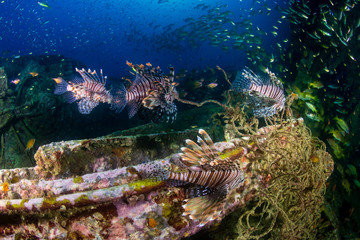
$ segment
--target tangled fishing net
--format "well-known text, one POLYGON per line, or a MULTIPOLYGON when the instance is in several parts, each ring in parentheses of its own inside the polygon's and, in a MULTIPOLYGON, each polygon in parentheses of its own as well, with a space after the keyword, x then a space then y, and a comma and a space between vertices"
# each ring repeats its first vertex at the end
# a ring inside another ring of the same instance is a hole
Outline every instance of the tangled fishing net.
POLYGON ((246 208, 240 210, 240 214, 236 227, 237 239, 316 239, 316 227, 321 215, 320 210, 326 189, 326 181, 333 169, 333 163, 331 155, 327 153, 325 143, 311 135, 310 129, 305 126, 302 119, 293 119, 290 107, 297 95, 290 95, 287 100, 286 108, 275 116, 264 119, 265 127, 259 129, 259 120, 253 117, 249 119, 244 112, 244 108, 239 104, 229 104, 225 112, 221 114, 225 123, 225 138, 241 137, 242 144, 256 146, 252 160, 253 169, 268 180, 268 186, 257 189, 257 199, 248 204, 246 208))

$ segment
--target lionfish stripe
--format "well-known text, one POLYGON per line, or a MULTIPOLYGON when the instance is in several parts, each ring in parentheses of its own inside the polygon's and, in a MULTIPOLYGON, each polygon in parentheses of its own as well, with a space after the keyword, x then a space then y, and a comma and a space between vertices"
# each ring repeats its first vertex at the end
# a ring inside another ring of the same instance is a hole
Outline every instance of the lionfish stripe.
POLYGON ((211 170, 205 171, 191 171, 179 173, 171 173, 169 177, 169 179, 174 180, 180 180, 185 182, 192 183, 207 187, 215 188, 221 187, 227 184, 233 185, 230 183, 236 182, 240 174, 238 169, 234 170, 223 170, 209 171, 211 170))
POLYGON ((80 70, 76 68, 76 71, 80 74, 83 79, 84 80, 83 85, 89 89, 95 92, 104 92, 107 90, 105 89, 106 79, 107 77, 104 78, 101 69, 101 80, 94 69, 94 71, 92 73, 90 69, 86 72, 85 69, 80 70))
POLYGON ((170 71, 169 81, 172 82, 174 81, 174 74, 175 76, 174 72, 174 68, 173 67, 169 67, 170 71))

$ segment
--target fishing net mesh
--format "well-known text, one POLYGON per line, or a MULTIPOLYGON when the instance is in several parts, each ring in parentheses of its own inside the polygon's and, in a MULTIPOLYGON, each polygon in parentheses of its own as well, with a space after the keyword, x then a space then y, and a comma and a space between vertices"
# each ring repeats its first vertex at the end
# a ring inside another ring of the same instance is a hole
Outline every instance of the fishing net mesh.
POLYGON ((304 125, 303 121, 293 119, 290 107, 296 96, 290 95, 284 110, 275 116, 265 119, 266 127, 259 129, 259 120, 255 118, 249 119, 239 104, 229 106, 222 115, 225 120, 225 134, 228 138, 241 137, 249 144, 258 146, 252 162, 252 171, 257 173, 264 178, 269 178, 268 187, 258 188, 256 198, 245 208, 241 209, 236 227, 237 239, 316 239, 316 226, 320 218, 320 211, 326 188, 326 181, 333 169, 333 162, 331 156, 327 153, 325 144, 319 139, 312 137, 310 130, 304 125))

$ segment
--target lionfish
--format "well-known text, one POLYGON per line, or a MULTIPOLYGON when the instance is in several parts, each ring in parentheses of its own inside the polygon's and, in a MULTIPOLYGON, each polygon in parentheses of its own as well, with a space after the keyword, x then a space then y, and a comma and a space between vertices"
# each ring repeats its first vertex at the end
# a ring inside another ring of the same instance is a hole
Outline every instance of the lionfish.
MULTIPOLYGON (((179 160, 180 171, 175 171, 171 169, 155 171, 152 172, 152 177, 156 177, 167 182, 169 186, 183 186, 185 189, 185 203, 183 204, 184 212, 183 214, 198 222, 199 225, 202 226, 218 218, 226 206, 226 198, 230 191, 238 188, 244 185, 245 177, 243 169, 238 161, 228 158, 224 158, 220 157, 219 153, 209 135, 201 128, 198 133, 203 136, 197 138, 197 143, 187 138, 186 142, 189 147, 185 147, 181 148, 182 152, 179 160)), ((246 149, 244 148, 236 154, 236 158, 247 153, 246 149)))
POLYGON ((267 69, 266 70, 270 77, 261 79, 259 76, 249 69, 246 68, 241 71, 243 72, 238 71, 237 75, 232 85, 233 90, 237 92, 244 93, 248 95, 248 103, 253 109, 253 114, 258 117, 268 117, 273 115, 277 112, 283 110, 285 103, 285 98, 283 86, 281 82, 276 78, 274 74, 267 69))
POLYGON ((155 122, 172 121, 176 120, 177 108, 174 102, 176 92, 174 80, 174 69, 170 66, 170 75, 168 76, 164 75, 159 67, 155 68, 149 62, 145 65, 135 65, 129 62, 127 63, 133 70, 136 74, 136 77, 127 91, 123 85, 122 85, 118 91, 112 102, 112 107, 118 112, 122 111, 125 106, 127 106, 129 118, 132 118, 137 112, 142 117, 148 118, 155 122))
POLYGON ((107 76, 104 77, 101 69, 100 72, 100 78, 95 71, 91 71, 90 68, 87 72, 85 69, 78 70, 80 69, 75 68, 81 77, 74 77, 71 81, 67 82, 60 77, 52 79, 57 83, 54 93, 57 94, 63 94, 63 95, 68 103, 72 103, 78 100, 78 108, 80 113, 85 114, 89 114, 100 102, 112 104, 112 97, 110 93, 105 87, 107 76))

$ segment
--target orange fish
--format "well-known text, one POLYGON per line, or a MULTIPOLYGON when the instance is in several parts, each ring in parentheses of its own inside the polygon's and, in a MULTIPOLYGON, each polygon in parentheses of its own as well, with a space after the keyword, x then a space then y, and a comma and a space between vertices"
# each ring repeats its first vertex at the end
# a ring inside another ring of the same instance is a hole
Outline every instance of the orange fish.
POLYGON ((11 81, 11 83, 17 85, 20 81, 20 79, 15 79, 11 81))
POLYGON ((154 218, 149 218, 148 221, 148 226, 152 228, 156 227, 158 223, 157 222, 154 218))
POLYGON ((34 145, 35 141, 35 139, 31 139, 27 142, 26 147, 25 151, 26 150, 27 151, 31 149, 34 145))
POLYGON ((4 182, 2 185, 3 190, 5 193, 9 191, 9 183, 8 182, 4 182))
POLYGON ((29 72, 29 74, 33 77, 39 76, 38 75, 38 73, 36 72, 29 72))
POLYGON ((207 85, 209 88, 214 88, 218 86, 218 84, 216 83, 211 83, 207 85))

